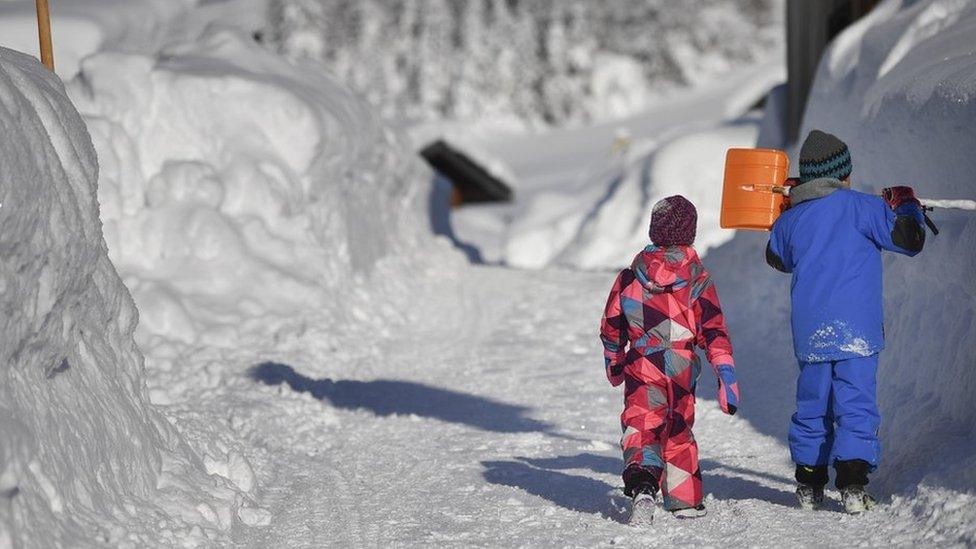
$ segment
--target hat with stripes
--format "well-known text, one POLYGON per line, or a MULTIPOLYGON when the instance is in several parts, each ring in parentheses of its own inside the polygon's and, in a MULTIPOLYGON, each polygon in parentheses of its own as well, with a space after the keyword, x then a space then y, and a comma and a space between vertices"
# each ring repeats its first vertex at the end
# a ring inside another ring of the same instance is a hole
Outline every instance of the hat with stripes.
POLYGON ((834 135, 815 129, 809 133, 803 144, 800 153, 800 184, 819 178, 832 178, 841 180, 849 176, 852 170, 852 162, 850 152, 847 145, 834 135))

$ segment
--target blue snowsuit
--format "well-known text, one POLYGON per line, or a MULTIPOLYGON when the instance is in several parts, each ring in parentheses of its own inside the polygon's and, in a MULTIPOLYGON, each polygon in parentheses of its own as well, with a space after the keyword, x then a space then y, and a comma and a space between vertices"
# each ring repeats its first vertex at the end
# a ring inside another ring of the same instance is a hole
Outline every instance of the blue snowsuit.
POLYGON ((881 249, 913 256, 924 246, 924 219, 920 206, 906 203, 893 212, 882 198, 853 191, 838 180, 826 178, 807 182, 791 190, 792 206, 775 222, 766 252, 767 262, 776 269, 792 274, 791 296, 794 351, 801 368, 797 387, 797 411, 792 417, 789 439, 793 462, 805 465, 826 465, 835 461, 862 459, 875 468, 881 452, 877 437, 880 420, 876 398, 876 374, 879 353, 884 346, 881 249))

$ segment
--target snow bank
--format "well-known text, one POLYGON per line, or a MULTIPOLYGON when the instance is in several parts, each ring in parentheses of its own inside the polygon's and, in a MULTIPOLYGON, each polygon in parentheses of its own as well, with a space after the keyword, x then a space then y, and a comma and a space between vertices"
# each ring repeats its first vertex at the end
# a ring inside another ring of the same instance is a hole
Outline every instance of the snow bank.
MULTIPOLYGON (((868 193, 893 184, 913 184, 922 196, 950 199, 974 198, 976 161, 972 153, 976 145, 976 43, 976 5, 970 2, 932 0, 921 2, 888 1, 836 39, 821 64, 806 112, 802 136, 814 127, 835 133, 851 145, 855 187, 868 193)), ((880 436, 884 447, 881 468, 873 485, 881 494, 895 492, 902 512, 930 517, 931 528, 952 528, 974 541, 971 492, 976 488, 976 454, 972 435, 976 432, 976 379, 973 375, 976 338, 976 288, 971 274, 976 268, 976 217, 967 212, 939 211, 932 215, 943 231, 939 236, 929 234, 924 252, 915 259, 885 254, 885 301, 887 348, 881 355, 879 395, 883 418, 880 436), (944 488, 964 493, 948 497, 944 488)), ((744 399, 742 414, 761 429, 783 437, 792 405, 795 374, 789 339, 789 278, 770 270, 763 261, 765 233, 738 233, 732 241, 704 258, 715 274, 735 342, 744 399)))
MULTIPOLYGON (((969 1, 931 0, 923 2, 885 2, 874 14, 845 33, 827 53, 820 68, 805 117, 804 132, 818 127, 835 133, 848 142, 853 152, 855 181, 863 190, 872 191, 895 184, 913 185, 923 197, 950 199, 976 199, 976 125, 976 5, 969 1)), ((972 436, 976 429, 976 378, 972 374, 976 361, 976 284, 970 274, 976 270, 976 218, 971 213, 940 210, 932 215, 943 231, 938 237, 929 234, 924 252, 915 260, 887 256, 885 263, 887 349, 882 356, 880 396, 885 416, 881 434, 887 445, 885 479, 890 486, 903 486, 937 470, 956 488, 976 490, 972 436)))
MULTIPOLYGON (((365 104, 315 64, 290 64, 236 31, 207 28, 199 20, 223 18, 229 5, 243 2, 210 2, 193 12, 195 21, 174 21, 184 15, 175 6, 157 34, 172 44, 157 52, 153 37, 130 48, 107 42, 114 28, 110 3, 93 7, 90 45, 78 49, 78 73, 66 90, 82 115, 78 116, 53 78, 43 81, 73 113, 67 138, 48 127, 56 143, 67 151, 78 150, 86 171, 66 171, 85 199, 49 200, 19 189, 37 211, 21 208, 14 232, 4 225, 0 241, 46 236, 28 223, 39 218, 62 238, 78 238, 87 251, 62 264, 44 261, 43 241, 30 248, 10 248, 39 272, 47 265, 57 277, 41 276, 39 298, 10 306, 37 316, 35 324, 65 340, 6 345, 7 331, 0 350, 34 357, 34 369, 13 361, 12 376, 25 371, 63 392, 49 398, 10 382, 3 389, 23 393, 0 421, 4 472, 0 478, 0 547, 27 539, 47 547, 80 525, 111 545, 149 540, 163 545, 224 543, 237 525, 266 525, 272 517, 252 500, 261 489, 249 460, 259 451, 241 446, 238 420, 214 421, 229 388, 254 383, 243 378, 243 367, 290 352, 293 364, 344 371, 377 353, 363 338, 383 338, 408 322, 425 319, 435 332, 460 313, 427 308, 424 292, 451 291, 464 261, 448 242, 432 237, 428 212, 432 175, 398 134, 377 122, 365 104), (80 307, 86 316, 62 321, 43 310, 63 303, 80 307), (99 373, 85 397, 70 396, 67 386, 84 386, 88 369, 99 373), (63 226, 74 203, 85 204, 83 224, 63 226), (50 437, 59 420, 68 434, 59 438, 74 450, 64 452, 50 437), (165 418, 148 405, 146 379, 152 401, 165 407, 165 418), (77 423, 57 416, 67 409, 79 414, 77 423), (144 379, 141 350, 151 368, 144 379), (108 389, 95 386, 107 377, 108 389)), ((14 314, 7 325, 20 337, 32 326, 14 314)), ((36 187, 59 173, 25 174, 24 180, 36 187)), ((43 171, 46 163, 23 156, 12 159, 43 171)), ((29 294, 4 283, 7 299, 29 294)), ((2 186, 4 209, 16 204, 2 186)), ((31 64, 28 57, 10 54, 20 65, 31 64)))
POLYGON ((785 77, 785 68, 780 60, 755 66, 676 98, 632 118, 581 128, 564 128, 536 134, 517 135, 486 132, 484 127, 467 128, 465 138, 491 153, 488 158, 501 158, 519 182, 515 202, 508 205, 482 205, 462 208, 451 215, 457 238, 476 246, 485 261, 511 264, 523 268, 541 268, 554 263, 585 268, 617 267, 629 263, 635 247, 645 243, 651 199, 672 192, 694 194, 706 214, 700 228, 700 245, 713 246, 730 237, 709 220, 718 196, 714 189, 720 188, 725 147, 754 145, 757 121, 747 109, 785 77))
POLYGON ((191 546, 224 540, 246 498, 229 484, 207 474, 170 424, 149 405, 145 390, 142 358, 132 338, 138 313, 109 259, 98 218, 96 157, 85 124, 65 95, 61 82, 28 56, 0 48, 0 182, 0 415, 0 546, 54 547, 86 544, 144 545, 148 542, 191 546))
POLYGON ((102 166, 98 192, 110 255, 140 308, 139 343, 151 355, 157 339, 189 345, 232 347, 246 341, 256 348, 273 348, 283 332, 298 333, 311 315, 332 335, 361 330, 362 321, 404 315, 398 306, 426 269, 436 269, 455 256, 431 239, 427 211, 431 175, 394 133, 381 126, 364 104, 315 65, 291 65, 234 32, 216 31, 188 44, 166 49, 158 57, 129 54, 101 54, 88 58, 70 91, 89 124, 102 166))
POLYGON ((733 235, 718 228, 725 152, 728 148, 750 146, 755 142, 759 120, 753 116, 705 130, 688 130, 659 144, 651 141, 639 142, 611 174, 599 174, 600 181, 610 181, 609 185, 589 185, 605 191, 594 200, 582 201, 578 195, 566 196, 556 190, 534 197, 526 212, 512 224, 506 251, 507 263, 517 267, 538 268, 551 264, 564 265, 587 269, 614 268, 629 264, 635 253, 648 243, 649 214, 655 202, 667 196, 681 193, 695 204, 699 214, 696 246, 702 252, 727 242, 733 235))

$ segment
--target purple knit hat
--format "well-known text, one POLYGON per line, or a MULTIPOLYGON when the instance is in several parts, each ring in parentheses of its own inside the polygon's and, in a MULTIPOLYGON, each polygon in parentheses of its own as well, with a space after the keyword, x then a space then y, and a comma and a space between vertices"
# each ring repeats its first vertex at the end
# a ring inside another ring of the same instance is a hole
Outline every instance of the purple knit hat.
POLYGON ((695 206, 681 195, 675 195, 663 199, 656 203, 652 211, 649 235, 653 243, 658 246, 692 245, 695 241, 697 221, 697 212, 695 206))

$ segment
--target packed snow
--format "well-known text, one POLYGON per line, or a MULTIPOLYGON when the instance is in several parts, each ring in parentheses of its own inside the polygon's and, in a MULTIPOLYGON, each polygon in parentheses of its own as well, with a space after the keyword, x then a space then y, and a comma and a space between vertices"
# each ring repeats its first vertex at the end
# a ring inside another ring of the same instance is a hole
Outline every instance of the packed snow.
MULTIPOLYGON (((920 196, 936 199, 976 199, 976 159, 971 155, 976 145, 976 93, 976 3, 936 0, 926 2, 888 2, 846 32, 825 55, 805 117, 804 130, 825 127, 849 143, 854 154, 854 185, 870 193, 895 184, 913 185, 920 196)), ((915 261, 891 256, 885 258, 885 295, 887 348, 883 353, 878 394, 884 414, 881 432, 886 462, 879 479, 886 490, 908 490, 920 482, 919 492, 943 486, 971 494, 976 488, 973 430, 976 425, 976 408, 971 397, 976 389, 976 381, 970 374, 976 365, 973 352, 976 347, 976 283, 966 274, 976 269, 976 218, 968 211, 938 210, 929 214, 942 230, 938 237, 929 232, 924 251, 915 261)))
POLYGON ((139 314, 108 257, 98 218, 96 157, 85 124, 68 99, 60 81, 31 57, 0 47, 0 126, 6 142, 0 151, 0 300, 4 312, 0 332, 0 374, 3 378, 0 427, 0 547, 70 546, 76 543, 114 545, 166 544, 191 546, 222 539, 245 506, 261 512, 245 492, 218 477, 208 476, 172 425, 148 401, 142 357, 132 338, 139 314))
POLYGON ((414 270, 406 263, 443 256, 450 265, 452 252, 430 240, 427 225, 430 176, 393 132, 380 126, 363 104, 316 67, 289 65, 236 32, 215 31, 190 44, 167 48, 156 58, 146 55, 107 53, 87 58, 71 91, 90 127, 101 162, 99 198, 110 253, 141 310, 140 343, 149 354, 156 339, 192 345, 234 346, 249 338, 279 338, 302 329, 310 314, 338 334, 372 315, 382 319, 384 308, 394 308, 410 282, 396 275, 414 270), (364 292, 369 276, 388 277, 390 281, 374 291, 364 292))
POLYGON ((587 269, 614 268, 628 263, 647 239, 649 208, 660 198, 682 191, 698 205, 700 219, 697 241, 702 251, 727 241, 733 234, 717 227, 720 194, 713 191, 720 182, 726 148, 754 146, 761 119, 747 111, 785 76, 781 62, 759 64, 713 85, 702 87, 672 102, 665 103, 635 117, 589 127, 558 130, 549 133, 499 137, 472 131, 467 140, 507 167, 519 185, 515 203, 508 205, 476 205, 463 207, 452 216, 457 239, 478 247, 485 262, 534 269, 555 265, 587 269))
MULTIPOLYGON (((412 129, 392 125, 318 61, 287 61, 254 39, 255 24, 239 1, 163 4, 140 0, 159 38, 108 40, 130 25, 110 17, 118 2, 89 0, 54 16, 95 22, 62 72, 67 88, 27 56, 0 48, 0 126, 9 138, 0 148, 0 300, 6 313, 0 326, 0 440, 0 547, 115 546, 580 546, 612 545, 837 546, 969 545, 976 543, 972 379, 976 299, 973 287, 975 220, 965 211, 931 213, 942 230, 918 258, 886 258, 887 348, 881 356, 882 466, 871 486, 883 504, 861 518, 840 514, 835 492, 825 512, 806 513, 794 508, 792 469, 785 440, 796 376, 788 326, 788 278, 768 268, 762 258, 766 235, 717 229, 717 202, 725 148, 778 139, 774 125, 747 109, 784 76, 781 63, 759 63, 615 122, 517 135, 435 119, 412 129), (716 281, 735 346, 743 404, 735 418, 720 414, 712 379, 702 379, 695 434, 701 446, 707 517, 691 522, 660 515, 649 532, 628 528, 619 475, 620 393, 606 385, 596 329, 613 273, 645 242, 650 204, 677 191, 699 204, 699 248, 716 281), (516 204, 455 210, 453 235, 499 266, 470 266, 447 239, 430 234, 432 219, 445 217, 430 171, 416 158, 417 137, 455 135, 473 154, 519 184, 516 204)), ((976 12, 968 2, 889 0, 837 39, 821 67, 804 125, 836 132, 850 143, 861 190, 909 182, 926 198, 972 200, 976 107, 973 52, 976 12)), ((0 1, 0 28, 24 29, 5 16, 30 4, 0 1)), ((628 103, 628 88, 613 108, 621 113, 642 107, 628 103)), ((781 107, 781 90, 766 103, 769 115, 781 107)), ((0 33, 0 45, 19 37, 0 33)))

